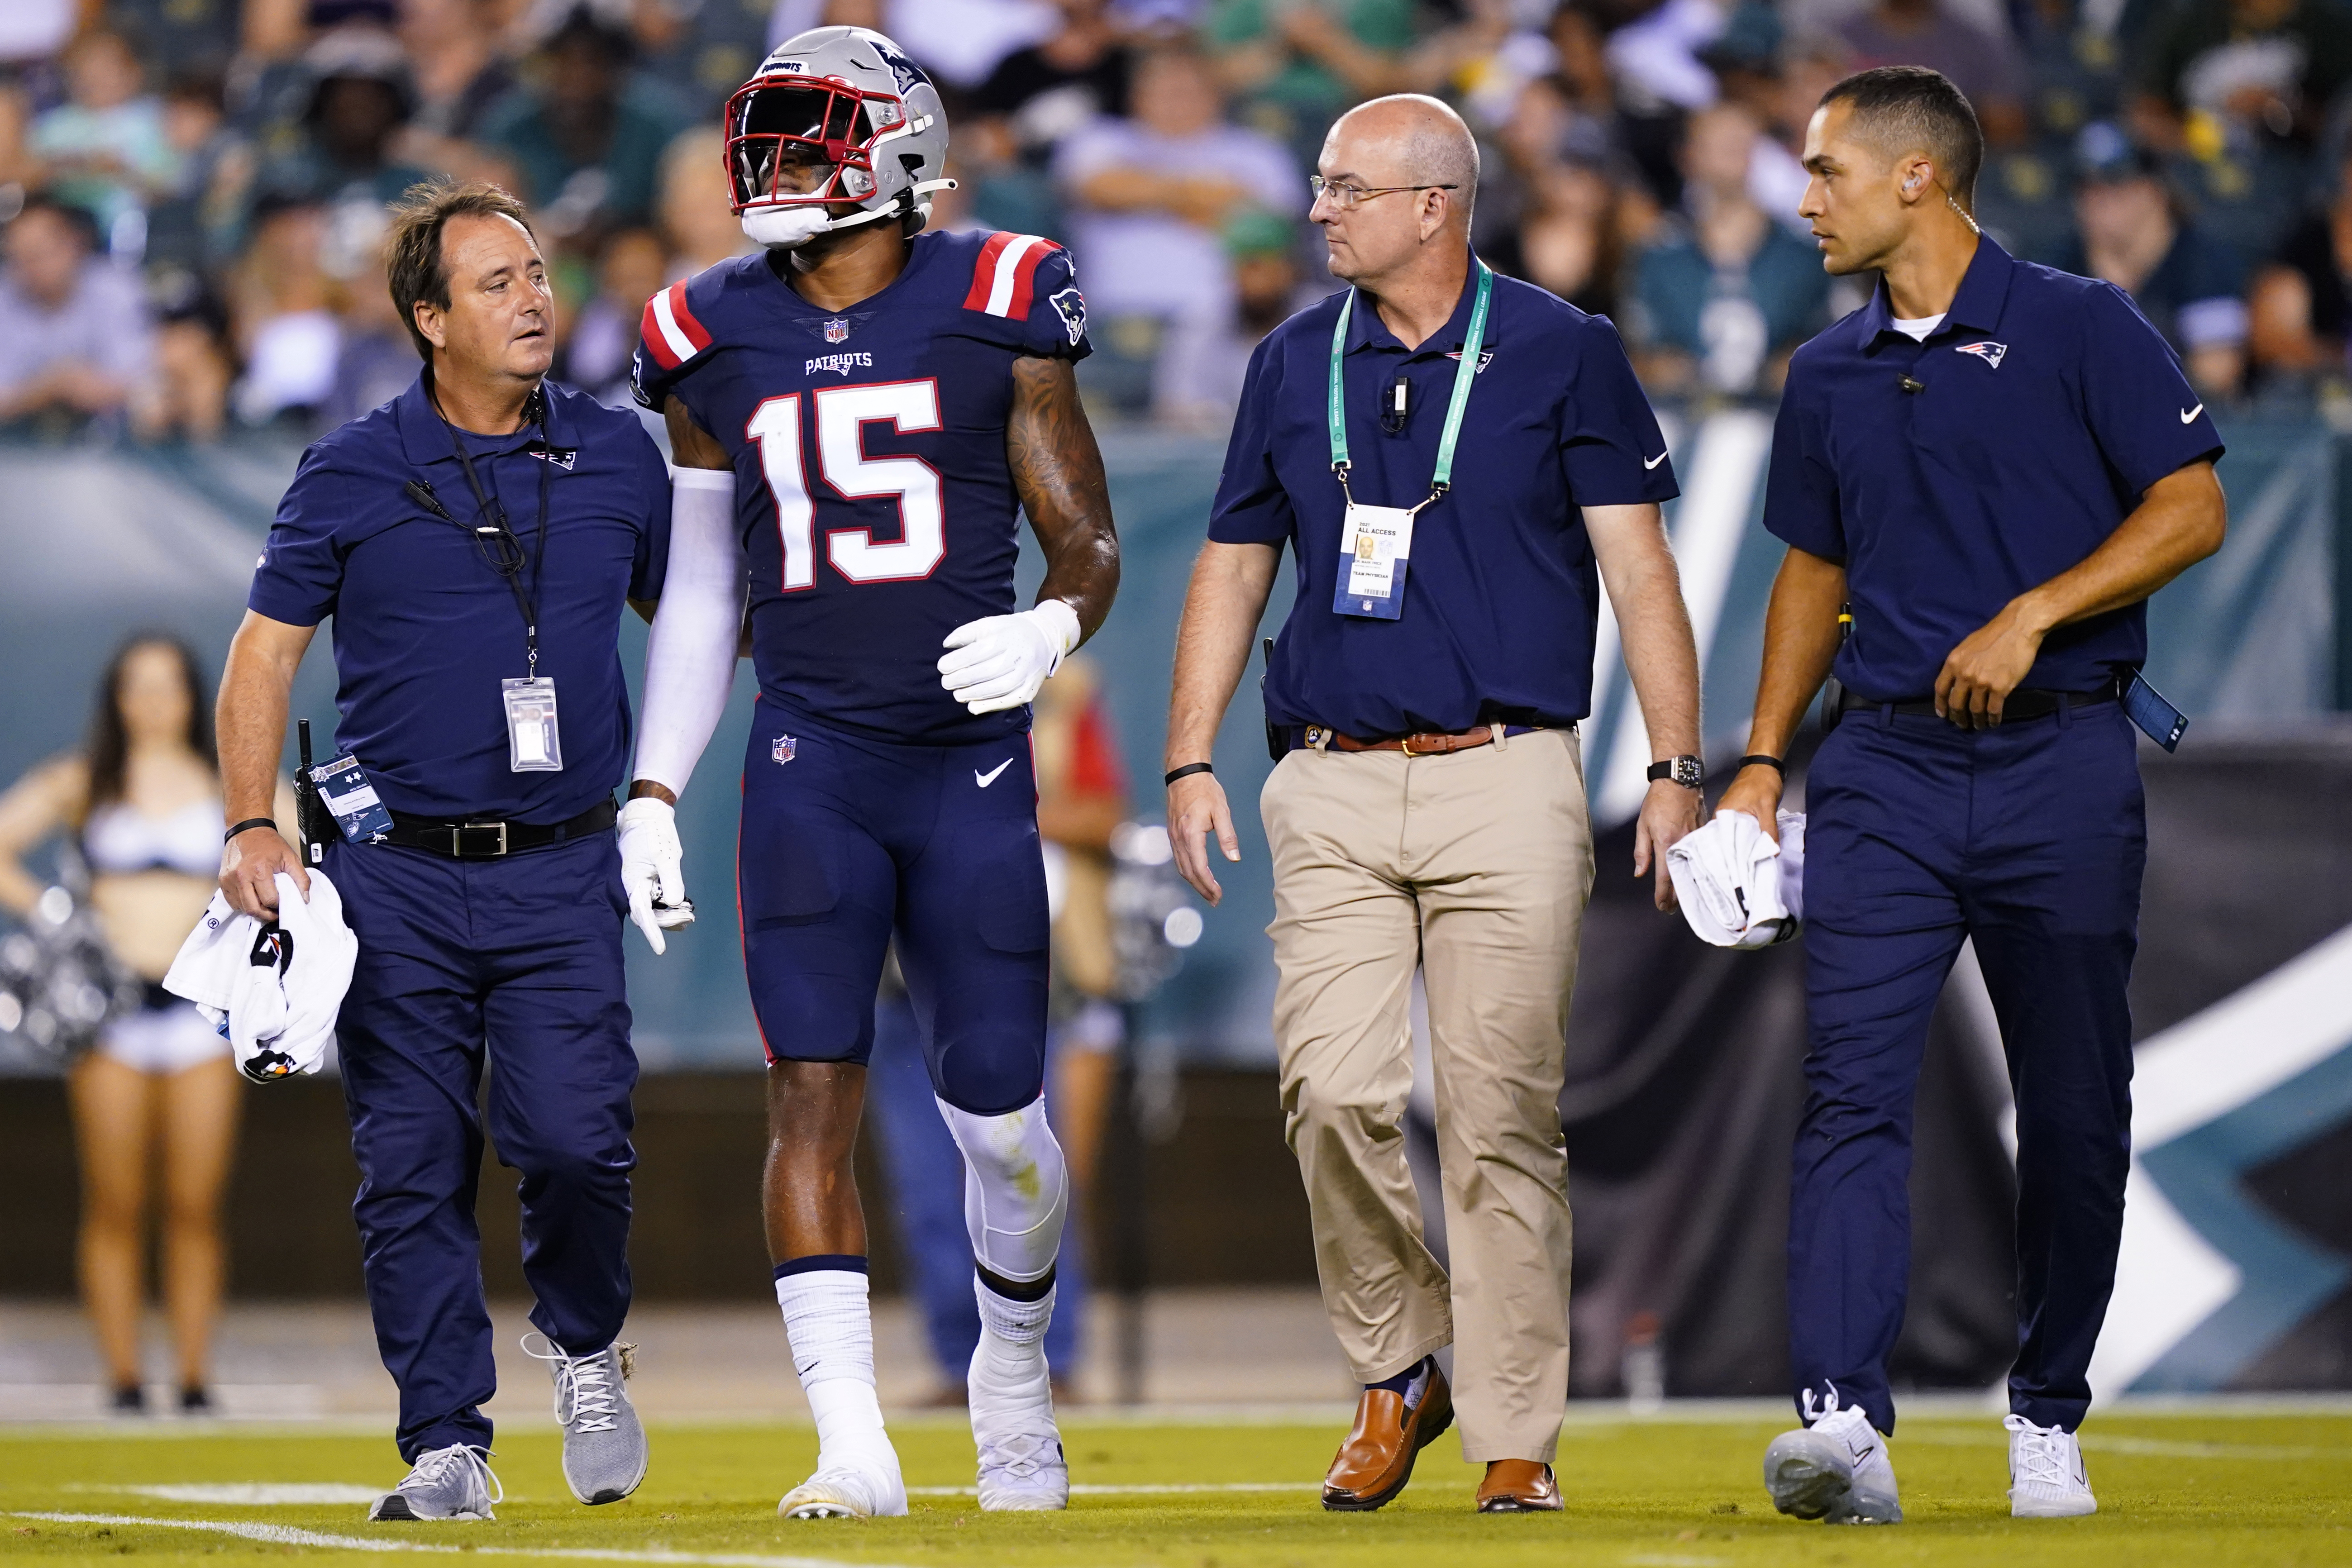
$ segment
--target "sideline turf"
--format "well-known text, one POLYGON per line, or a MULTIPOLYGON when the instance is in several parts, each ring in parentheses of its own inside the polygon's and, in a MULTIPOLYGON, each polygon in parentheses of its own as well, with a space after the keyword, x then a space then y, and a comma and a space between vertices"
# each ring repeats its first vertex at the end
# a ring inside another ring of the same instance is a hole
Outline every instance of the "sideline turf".
MULTIPOLYGON (((1376 1515, 1326 1515, 1310 1489, 1339 1434, 1318 1426, 1148 1426, 1073 1420, 1066 1430, 1075 1479, 1083 1484, 1298 1483, 1297 1490, 1082 1496, 1066 1515, 982 1516, 969 1497, 919 1497, 907 1521, 790 1524, 774 1519, 774 1501, 814 1459, 814 1434, 807 1426, 654 1426, 652 1473, 632 1500, 591 1510, 572 1503, 560 1478, 557 1436, 546 1428, 505 1436, 494 1463, 509 1491, 492 1524, 370 1525, 358 1506, 239 1506, 165 1501, 119 1488, 180 1483, 392 1483, 403 1470, 384 1438, 274 1428, 125 1438, 101 1429, 0 1429, 0 1554, 32 1562, 283 1558, 380 1565, 445 1554, 321 1548, 142 1524, 60 1523, 16 1517, 28 1510, 235 1521, 381 1542, 473 1548, 467 1555, 513 1564, 597 1552, 670 1563, 777 1562, 1092 1568, 1370 1568, 1374 1565, 1696 1568, 1781 1563, 1811 1564, 2318 1565, 2352 1565, 2352 1415, 2111 1416, 2094 1422, 2087 1458, 2104 1512, 2092 1520, 2028 1523, 2007 1518, 2004 1437, 1993 1417, 1906 1421, 1892 1446, 1910 1523, 1877 1531, 1801 1525, 1772 1514, 1758 1477, 1770 1423, 1572 1425, 1560 1442, 1565 1516, 1481 1518, 1468 1511, 1475 1475, 1450 1435, 1429 1451, 1404 1497, 1376 1515)), ((970 1485, 971 1439, 950 1424, 902 1425, 897 1436, 910 1487, 970 1485)))

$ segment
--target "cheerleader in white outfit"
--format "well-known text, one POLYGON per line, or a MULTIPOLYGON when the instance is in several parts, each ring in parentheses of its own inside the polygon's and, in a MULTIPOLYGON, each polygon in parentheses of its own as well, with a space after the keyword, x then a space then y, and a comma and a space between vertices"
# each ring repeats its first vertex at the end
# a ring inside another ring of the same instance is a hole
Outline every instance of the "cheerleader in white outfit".
MULTIPOLYGON (((88 744, 38 766, 0 797, 0 907, 22 919, 44 889, 22 857, 54 836, 74 834, 91 874, 89 900, 116 956, 147 984, 144 1006, 113 1022, 68 1072, 81 1171, 80 1283, 113 1390, 113 1409, 127 1415, 145 1411, 140 1348, 145 1226, 151 1212, 161 1217, 162 1293, 176 1348, 180 1409, 192 1415, 210 1412, 208 1353, 224 1284, 221 1202, 234 1152, 241 1089, 225 1040, 185 1002, 163 991, 159 982, 215 889, 225 828, 212 734, 210 696, 191 651, 169 637, 138 636, 120 648, 104 674, 88 744)), ((291 832, 291 792, 281 790, 278 816, 291 832)))

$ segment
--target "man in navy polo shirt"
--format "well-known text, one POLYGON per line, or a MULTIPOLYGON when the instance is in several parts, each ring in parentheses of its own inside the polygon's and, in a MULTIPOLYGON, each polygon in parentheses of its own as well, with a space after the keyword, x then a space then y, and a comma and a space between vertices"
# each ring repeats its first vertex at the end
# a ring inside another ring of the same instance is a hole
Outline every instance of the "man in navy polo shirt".
POLYGON ((1287 747, 1261 799, 1275 874, 1276 1029, 1289 1135, 1307 1190, 1326 1308, 1364 1394, 1322 1494, 1335 1510, 1381 1508, 1408 1481, 1415 1455, 1460 1412, 1465 1458, 1487 1466, 1476 1502, 1483 1513, 1559 1509, 1552 1463, 1568 1387, 1570 1218, 1559 1113, 1567 1013, 1594 862, 1576 725, 1590 710, 1601 581, 1606 579, 1657 763, 1637 826, 1634 868, 1670 905, 1664 851, 1697 821, 1698 685, 1696 652, 1658 504, 1676 493, 1664 440, 1612 327, 1536 288, 1491 274, 1468 248, 1477 150, 1459 118, 1433 99, 1379 99, 1340 119, 1324 145, 1313 208, 1336 276, 1354 285, 1280 326, 1255 351, 1180 633, 1168 746, 1169 816, 1180 868, 1212 903, 1220 896, 1203 836, 1239 858, 1227 803, 1208 762, 1286 543, 1295 552, 1297 597, 1271 660, 1265 704, 1287 747), (1408 1010, 1416 966, 1427 986, 1452 1278, 1425 1246, 1400 1124, 1412 1081, 1408 1010), (1433 1353, 1451 1342, 1459 1390, 1449 1389, 1433 1353))
POLYGON ((1871 302, 1797 351, 1779 417, 1763 521, 1790 547, 1773 589, 1748 755, 1723 801, 1773 833, 1785 754, 1806 707, 1832 669, 1843 684, 1842 720, 1815 755, 1807 783, 1808 1094, 1794 1155, 1788 1293, 1792 1373, 1805 1426, 1771 1445, 1765 1475, 1779 1509, 1803 1518, 1893 1523, 1902 1513, 1883 1437, 1895 1425, 1885 1367, 1902 1322, 1911 1244, 1906 1194, 1912 1106, 1931 1015, 1962 941, 1972 940, 2001 1029, 2017 1104, 2019 1353, 2010 1379, 2012 1513, 2034 1518, 2095 1511, 2074 1432, 2090 1404, 2086 1371, 2113 1284, 2128 1162, 2132 1029, 2126 997, 2145 850, 2143 803, 2126 695, 2146 654, 2146 597, 2221 545, 2226 524, 2215 431, 2168 346, 2116 287, 2011 259, 1968 216, 1983 143, 1969 101, 1937 72, 1905 66, 1865 71, 1832 88, 1808 130, 1804 205, 1829 272, 1884 274, 1871 302))
POLYGON ((333 616, 340 718, 336 741, 389 810, 326 846, 324 863, 359 941, 359 962, 338 1021, 341 1068, 362 1182, 354 1207, 381 1355, 400 1390, 399 1448, 413 1473, 371 1510, 376 1519, 488 1518, 497 1491, 487 1467, 495 1376, 474 1209, 484 1132, 476 1108, 486 1055, 495 1056, 488 1118, 501 1162, 520 1170, 524 1268, 555 1380, 567 1480, 582 1502, 614 1501, 646 1472, 646 1439, 625 1394, 618 1335, 629 1304, 630 1096, 635 1076, 619 942, 625 912, 611 794, 625 776, 631 727, 616 636, 625 604, 649 616, 667 565, 670 491, 663 458, 634 417, 544 384, 553 341, 548 278, 520 205, 494 185, 420 186, 394 215, 389 283, 427 368, 409 392, 312 445, 281 502, 222 682, 218 723, 229 829, 220 883, 237 909, 267 918, 277 906, 276 872, 308 889, 300 860, 267 821, 294 673, 320 620, 333 616))

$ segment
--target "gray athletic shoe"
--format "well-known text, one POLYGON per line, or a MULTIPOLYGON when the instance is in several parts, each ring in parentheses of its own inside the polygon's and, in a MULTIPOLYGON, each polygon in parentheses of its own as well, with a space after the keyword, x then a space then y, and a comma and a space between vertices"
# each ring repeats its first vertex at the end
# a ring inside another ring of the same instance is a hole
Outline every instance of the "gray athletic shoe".
POLYGON ((623 1500, 638 1488, 646 1474, 649 1449, 643 1427, 623 1385, 633 1371, 634 1344, 615 1344, 590 1356, 572 1357, 541 1335, 527 1333, 521 1343, 526 1353, 550 1363, 554 1388, 553 1415, 564 1432, 562 1468, 572 1495, 583 1504, 597 1505, 623 1500), (531 1347, 534 1339, 546 1347, 545 1352, 531 1347))
POLYGON ((494 1519, 492 1505, 502 1499, 502 1489, 487 1464, 488 1450, 458 1444, 424 1452, 416 1459, 409 1476, 371 1507, 368 1517, 373 1521, 412 1521, 494 1519))
POLYGON ((1788 1432, 1772 1440, 1764 1461, 1764 1479, 1779 1511, 1802 1520, 1822 1520, 1830 1523, 1887 1524, 1902 1522, 1897 1485, 1884 1441, 1859 1407, 1837 1408, 1833 1397, 1829 1409, 1808 1427, 1788 1432))

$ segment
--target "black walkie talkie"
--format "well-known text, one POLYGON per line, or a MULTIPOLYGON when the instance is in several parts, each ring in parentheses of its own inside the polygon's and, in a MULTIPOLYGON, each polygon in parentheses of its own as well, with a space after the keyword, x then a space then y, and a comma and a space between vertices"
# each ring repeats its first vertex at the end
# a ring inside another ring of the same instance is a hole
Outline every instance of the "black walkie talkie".
POLYGON ((321 865, 328 833, 334 830, 331 815, 327 812, 311 773, 313 760, 310 721, 298 720, 298 746, 299 763, 294 783, 298 832, 302 840, 302 856, 307 865, 321 865))
MULTIPOLYGON (((1844 689, 1842 681, 1833 674, 1827 678, 1822 688, 1821 724, 1822 731, 1825 735, 1836 728, 1843 716, 1844 689)), ((1850 602, 1842 604, 1839 614, 1840 650, 1850 639, 1853 629, 1853 609, 1850 602)))

